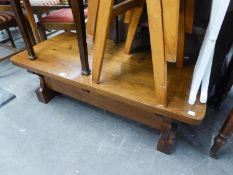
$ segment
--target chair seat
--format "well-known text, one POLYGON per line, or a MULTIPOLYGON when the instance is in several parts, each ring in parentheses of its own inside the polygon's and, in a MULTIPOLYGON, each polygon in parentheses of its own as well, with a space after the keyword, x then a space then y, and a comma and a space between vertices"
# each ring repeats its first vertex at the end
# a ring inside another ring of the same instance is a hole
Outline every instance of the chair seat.
MULTIPOLYGON (((57 10, 52 12, 46 16, 42 18, 41 22, 62 23, 73 23, 73 17, 72 12, 70 8, 65 8, 63 9, 57 10)), ((88 12, 85 8, 84 14, 85 12, 85 17, 87 17, 88 12)))
POLYGON ((11 27, 16 26, 16 22, 15 18, 13 14, 9 12, 10 13, 6 12, 0 12, 0 29, 3 29, 11 27))

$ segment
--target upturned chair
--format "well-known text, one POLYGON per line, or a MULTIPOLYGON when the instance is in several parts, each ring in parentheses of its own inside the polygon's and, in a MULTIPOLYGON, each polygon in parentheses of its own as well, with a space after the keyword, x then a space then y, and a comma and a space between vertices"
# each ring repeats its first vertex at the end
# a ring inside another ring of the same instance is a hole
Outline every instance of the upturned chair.
MULTIPOLYGON (((86 35, 84 13, 83 1, 81 0, 71 0, 70 3, 70 8, 71 6, 73 16, 75 29, 77 33, 78 47, 79 47, 81 63, 82 67, 82 74, 87 75, 91 74, 90 73, 89 65, 88 60, 87 46, 86 39, 86 35)), ((29 57, 29 59, 36 59, 36 55, 34 51, 32 41, 29 35, 29 30, 27 29, 29 28, 24 25, 24 21, 26 20, 23 14, 22 7, 19 1, 17 0, 11 0, 12 6, 14 9, 16 16, 17 22, 23 36, 25 42, 29 57)), ((28 21, 30 22, 30 26, 36 26, 35 19, 34 19, 31 7, 29 0, 23 0, 24 6, 27 12, 27 18, 31 20, 28 21)), ((39 36, 38 30, 34 30, 37 28, 34 28, 33 33, 35 37, 39 36)), ((40 38, 37 38, 37 43, 40 42, 40 38)))
MULTIPOLYGON (((90 31, 95 33, 95 42, 93 56, 94 57, 93 64, 93 69, 92 78, 93 82, 98 83, 100 82, 100 77, 104 54, 104 51, 110 23, 113 17, 126 12, 132 9, 132 15, 130 21, 128 33, 125 47, 126 53, 130 53, 132 45, 136 31, 145 3, 147 4, 148 24, 149 24, 150 38, 154 76, 155 84, 156 97, 158 104, 166 106, 167 102, 167 62, 178 62, 177 55, 183 54, 183 48, 178 47, 184 47, 184 30, 185 25, 184 20, 185 13, 184 9, 185 1, 183 0, 128 0, 121 3, 113 6, 113 0, 96 0, 96 4, 98 4, 98 13, 96 23, 96 30, 95 27, 95 18, 94 20, 89 27, 90 31), (183 31, 181 32, 183 35, 182 37, 179 36, 181 28, 183 31), (182 44, 178 44, 178 35, 180 42, 182 44), (183 21, 178 19, 183 18, 183 21), (180 20, 183 23, 179 23, 180 20)), ((183 61, 182 59, 180 62, 181 66, 183 61)))

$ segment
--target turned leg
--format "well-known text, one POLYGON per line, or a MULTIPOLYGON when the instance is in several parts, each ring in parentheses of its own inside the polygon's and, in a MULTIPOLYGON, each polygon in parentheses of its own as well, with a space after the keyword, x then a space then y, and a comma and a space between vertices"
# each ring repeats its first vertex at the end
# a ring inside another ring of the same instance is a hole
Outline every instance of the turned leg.
POLYGON ((55 91, 49 89, 46 85, 45 80, 44 82, 44 77, 39 75, 40 81, 40 87, 35 91, 37 95, 38 100, 41 102, 46 104, 55 97, 56 93, 55 91))
POLYGON ((25 27, 27 23, 22 10, 21 6, 20 1, 16 0, 11 0, 11 3, 14 10, 17 23, 20 30, 22 34, 26 47, 29 57, 29 59, 33 59, 32 60, 36 59, 36 56, 34 51, 32 42, 31 38, 29 34, 29 31, 27 27, 25 27))
POLYGON ((214 144, 211 149, 210 154, 211 157, 217 159, 218 157, 218 153, 221 148, 225 145, 227 141, 233 133, 233 109, 232 109, 227 118, 227 119, 224 124, 221 130, 220 131, 218 137, 217 135, 214 141, 214 144))
POLYGON ((87 75, 89 75, 91 71, 90 72, 88 60, 88 55, 86 39, 86 30, 85 23, 84 10, 83 1, 81 0, 71 0, 70 3, 72 9, 74 21, 76 29, 78 42, 79 49, 81 62, 82 70, 82 74, 87 75))
POLYGON ((112 11, 114 0, 101 0, 99 6, 97 25, 96 30, 95 37, 95 41, 93 55, 93 67, 92 78, 93 82, 98 83, 99 83, 100 79, 101 72, 104 54, 107 38, 109 31, 112 13, 112 11))
POLYGON ((162 125, 160 137, 157 146, 157 150, 166 154, 171 154, 175 148, 175 143, 176 133, 178 125, 169 121, 164 121, 164 123, 162 125))
POLYGON ((142 15, 145 3, 145 0, 142 0, 140 6, 134 8, 132 12, 132 15, 130 19, 129 29, 128 30, 127 37, 125 45, 125 52, 126 54, 130 54, 130 53, 133 43, 137 29, 140 19, 140 18, 142 15))

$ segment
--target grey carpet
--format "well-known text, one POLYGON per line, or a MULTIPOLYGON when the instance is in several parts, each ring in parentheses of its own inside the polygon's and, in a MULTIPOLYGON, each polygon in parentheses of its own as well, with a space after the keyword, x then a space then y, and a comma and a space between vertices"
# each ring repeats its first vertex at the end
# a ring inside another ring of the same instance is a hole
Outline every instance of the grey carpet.
POLYGON ((12 100, 16 97, 15 95, 1 88, 0 89, 0 108, 12 100))

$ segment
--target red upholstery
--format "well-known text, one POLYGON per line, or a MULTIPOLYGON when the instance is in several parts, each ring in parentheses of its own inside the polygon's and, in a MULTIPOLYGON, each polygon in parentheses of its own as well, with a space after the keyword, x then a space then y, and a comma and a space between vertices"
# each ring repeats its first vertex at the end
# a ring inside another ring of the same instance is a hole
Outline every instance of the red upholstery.
POLYGON ((10 13, 6 12, 0 12, 0 29, 3 29, 11 27, 16 26, 16 22, 15 18, 13 14, 9 12, 10 13))
MULTIPOLYGON (((70 8, 65 8, 63 9, 57 10, 52 12, 46 16, 42 18, 41 22, 50 22, 65 23, 72 23, 73 21, 73 17, 72 12, 70 8)), ((85 16, 87 16, 88 12, 85 8, 85 16)))
POLYGON ((10 1, 8 0, 0 0, 0 5, 9 5, 10 3, 10 1))

